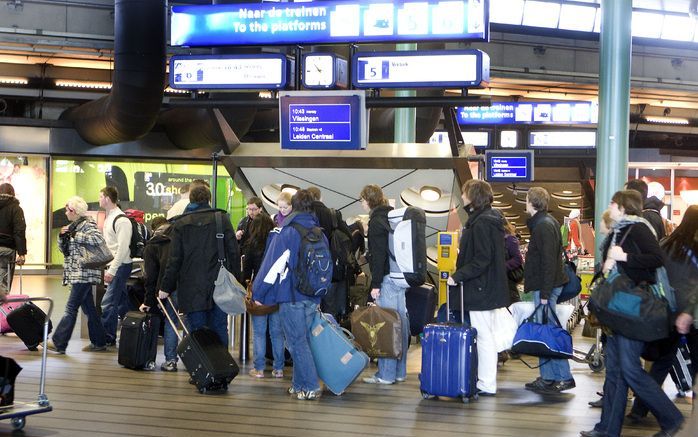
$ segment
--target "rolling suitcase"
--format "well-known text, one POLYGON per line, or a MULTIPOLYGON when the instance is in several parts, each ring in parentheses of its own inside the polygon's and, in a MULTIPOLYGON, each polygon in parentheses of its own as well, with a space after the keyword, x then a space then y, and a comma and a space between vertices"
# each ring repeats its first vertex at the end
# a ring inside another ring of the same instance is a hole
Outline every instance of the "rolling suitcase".
MULTIPOLYGON (((440 396, 459 397, 466 403, 473 399, 477 399, 477 371, 478 367, 477 350, 477 333, 475 329, 467 327, 463 324, 445 323, 427 324, 423 332, 422 346, 422 364, 420 376, 420 388, 423 398, 428 399, 440 396)), ((461 283, 461 318, 463 318, 463 287, 461 283)), ((447 309, 450 313, 450 303, 447 298, 447 309)))
MULTIPOLYGON (((0 334, 12 332, 12 327, 7 323, 6 316, 25 302, 8 302, 0 305, 0 334)), ((19 294, 9 295, 8 293, 8 297, 12 297, 14 299, 29 299, 29 296, 22 294, 23 283, 22 278, 22 266, 19 266, 19 294)), ((7 288, 8 292, 11 291, 11 281, 12 279, 10 273, 12 263, 9 263, 7 267, 7 288)))
POLYGON ((410 325, 410 332, 411 336, 417 336, 423 332, 425 326, 433 321, 437 305, 438 295, 433 285, 429 284, 425 284, 417 287, 410 287, 406 293, 406 304, 410 325))
POLYGON ((689 350, 685 336, 681 336, 681 340, 675 356, 673 362, 670 372, 673 381, 674 381, 680 396, 683 397, 693 389, 692 366, 696 364, 692 363, 690 350, 689 350))
POLYGON ((332 322, 318 310, 311 324, 310 347, 318 375, 330 391, 336 395, 341 395, 346 389, 363 371, 369 363, 369 359, 367 355, 358 349, 351 339, 353 334, 332 322))
MULTIPOLYGON (((29 301, 15 308, 8 314, 6 314, 6 320, 12 330, 24 343, 28 349, 34 351, 43 340, 43 332, 46 316, 45 312, 33 303, 29 301)), ((52 324, 49 319, 48 330, 49 334, 52 330, 52 324)))
MULTIPOLYGON (((180 342, 177 348, 177 353, 190 374, 192 382, 196 386, 200 393, 223 391, 227 390, 229 383, 239 374, 239 367, 227 349, 220 341, 215 332, 207 328, 198 329, 192 332, 188 331, 177 310, 175 312, 186 335, 182 337, 176 327, 165 308, 163 303, 158 299, 158 304, 161 310, 179 337, 180 342)), ((167 302, 174 307, 172 301, 168 297, 167 302)))
POLYGON ((157 345, 160 322, 160 318, 155 315, 138 311, 130 311, 126 315, 122 322, 118 355, 118 363, 123 366, 130 369, 138 369, 153 370, 155 367, 155 363, 157 352, 157 345))

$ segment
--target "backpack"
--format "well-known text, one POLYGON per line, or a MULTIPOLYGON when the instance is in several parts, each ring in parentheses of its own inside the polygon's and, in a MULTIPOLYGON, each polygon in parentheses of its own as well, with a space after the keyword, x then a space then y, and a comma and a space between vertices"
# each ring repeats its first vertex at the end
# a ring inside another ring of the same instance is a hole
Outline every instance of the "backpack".
POLYGON ((339 213, 333 209, 330 209, 332 216, 332 228, 329 241, 331 256, 332 254, 333 268, 332 281, 337 282, 346 280, 353 271, 356 264, 356 260, 352 248, 352 238, 339 224, 339 213))
POLYGON ((426 225, 426 217, 423 209, 412 206, 404 208, 391 210, 388 214, 388 221, 391 228, 389 237, 390 271, 390 278, 397 285, 402 287, 419 286, 426 281, 426 243, 425 239, 426 225))
POLYGON ((143 211, 133 210, 126 210, 124 214, 117 215, 113 222, 113 230, 116 232, 115 226, 118 219, 124 217, 130 221, 132 228, 132 233, 129 245, 130 255, 131 258, 142 258, 146 242, 149 238, 149 232, 147 226, 143 223, 139 223, 135 217, 135 216, 139 215, 132 212, 141 213, 143 211))
POLYGON ((294 275, 298 291, 305 295, 319 297, 324 297, 327 293, 332 280, 333 265, 329 245, 320 227, 315 226, 309 229, 297 223, 291 223, 291 226, 301 235, 301 242, 299 250, 298 259, 294 271, 294 275))

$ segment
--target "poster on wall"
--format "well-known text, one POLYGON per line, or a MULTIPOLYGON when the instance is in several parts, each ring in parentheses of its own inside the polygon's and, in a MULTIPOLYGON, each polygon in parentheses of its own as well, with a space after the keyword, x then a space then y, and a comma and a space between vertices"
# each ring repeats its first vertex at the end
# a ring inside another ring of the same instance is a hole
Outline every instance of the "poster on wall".
POLYGON ((47 186, 46 159, 41 157, 0 155, 0 183, 11 183, 15 192, 15 196, 19 201, 24 213, 27 230, 26 234, 27 242, 27 252, 26 263, 28 268, 36 267, 43 268, 42 264, 46 262, 45 256, 46 236, 46 210, 47 186))

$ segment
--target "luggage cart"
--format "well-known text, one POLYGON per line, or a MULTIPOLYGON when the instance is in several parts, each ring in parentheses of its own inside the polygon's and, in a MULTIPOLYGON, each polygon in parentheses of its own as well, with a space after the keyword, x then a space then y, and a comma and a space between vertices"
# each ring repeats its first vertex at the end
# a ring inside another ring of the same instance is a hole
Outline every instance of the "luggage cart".
MULTIPOLYGON (((49 412, 53 410, 45 393, 45 387, 47 356, 47 348, 43 346, 42 351, 39 390, 38 399, 34 402, 16 402, 8 406, 0 407, 0 420, 10 419, 13 430, 22 430, 26 424, 26 417, 32 415, 49 412)), ((19 299, 8 296, 7 302, 14 302, 45 301, 49 303, 49 307, 44 324, 43 337, 43 344, 46 345, 48 338, 48 331, 49 323, 53 307, 53 300, 47 297, 25 298, 19 299)))
POLYGON ((588 364, 589 368, 595 373, 603 371, 605 367, 605 357, 601 340, 602 331, 600 328, 596 328, 596 338, 594 343, 587 352, 581 350, 576 348, 573 349, 574 357, 574 362, 584 363, 588 364))

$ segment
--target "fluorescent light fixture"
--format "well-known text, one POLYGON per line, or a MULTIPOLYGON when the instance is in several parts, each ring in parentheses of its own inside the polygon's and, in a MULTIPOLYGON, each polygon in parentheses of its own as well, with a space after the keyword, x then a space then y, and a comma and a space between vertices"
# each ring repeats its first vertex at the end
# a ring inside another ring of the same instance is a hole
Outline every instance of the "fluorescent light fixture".
POLYGON ((632 12, 632 37, 656 38, 654 39, 660 38, 661 35, 662 25, 664 19, 664 15, 655 13, 643 12, 632 12))
POLYGON ((558 26, 561 5, 558 3, 554 3, 538 1, 532 1, 530 0, 525 2, 522 25, 527 26, 550 28, 557 28, 558 26))
POLYGON ((678 125, 689 125, 689 120, 685 118, 674 117, 656 116, 644 116, 645 121, 651 123, 663 124, 678 125))
POLYGON ((521 25, 522 21, 524 6, 524 0, 513 0, 501 1, 495 0, 490 2, 490 21, 503 24, 517 25, 521 25))
POLYGON ((423 200, 433 202, 439 200, 441 197, 442 193, 440 189, 436 187, 430 186, 423 186, 420 190, 420 195, 423 200))
POLYGON ((112 88, 112 84, 108 82, 77 81, 58 80, 54 83, 57 87, 66 88, 73 88, 96 89, 100 89, 107 90, 112 88))
POLYGON ((0 76, 0 84, 15 85, 27 85, 28 83, 28 79, 20 77, 14 77, 0 76))
POLYGON ((558 28, 562 29, 578 31, 591 32, 594 27, 597 9, 596 7, 574 5, 572 4, 562 4, 558 28))
POLYGON ((681 41, 690 41, 693 39, 693 35, 696 23, 694 20, 689 17, 685 16, 665 15, 661 35, 661 39, 681 41))
POLYGON ((164 91, 164 92, 168 93, 179 94, 189 94, 190 92, 190 90, 180 89, 174 89, 170 87, 166 87, 164 91))
POLYGON ((603 8, 599 8, 597 12, 594 24, 593 31, 593 32, 598 33, 600 33, 601 20, 603 12, 603 8))

